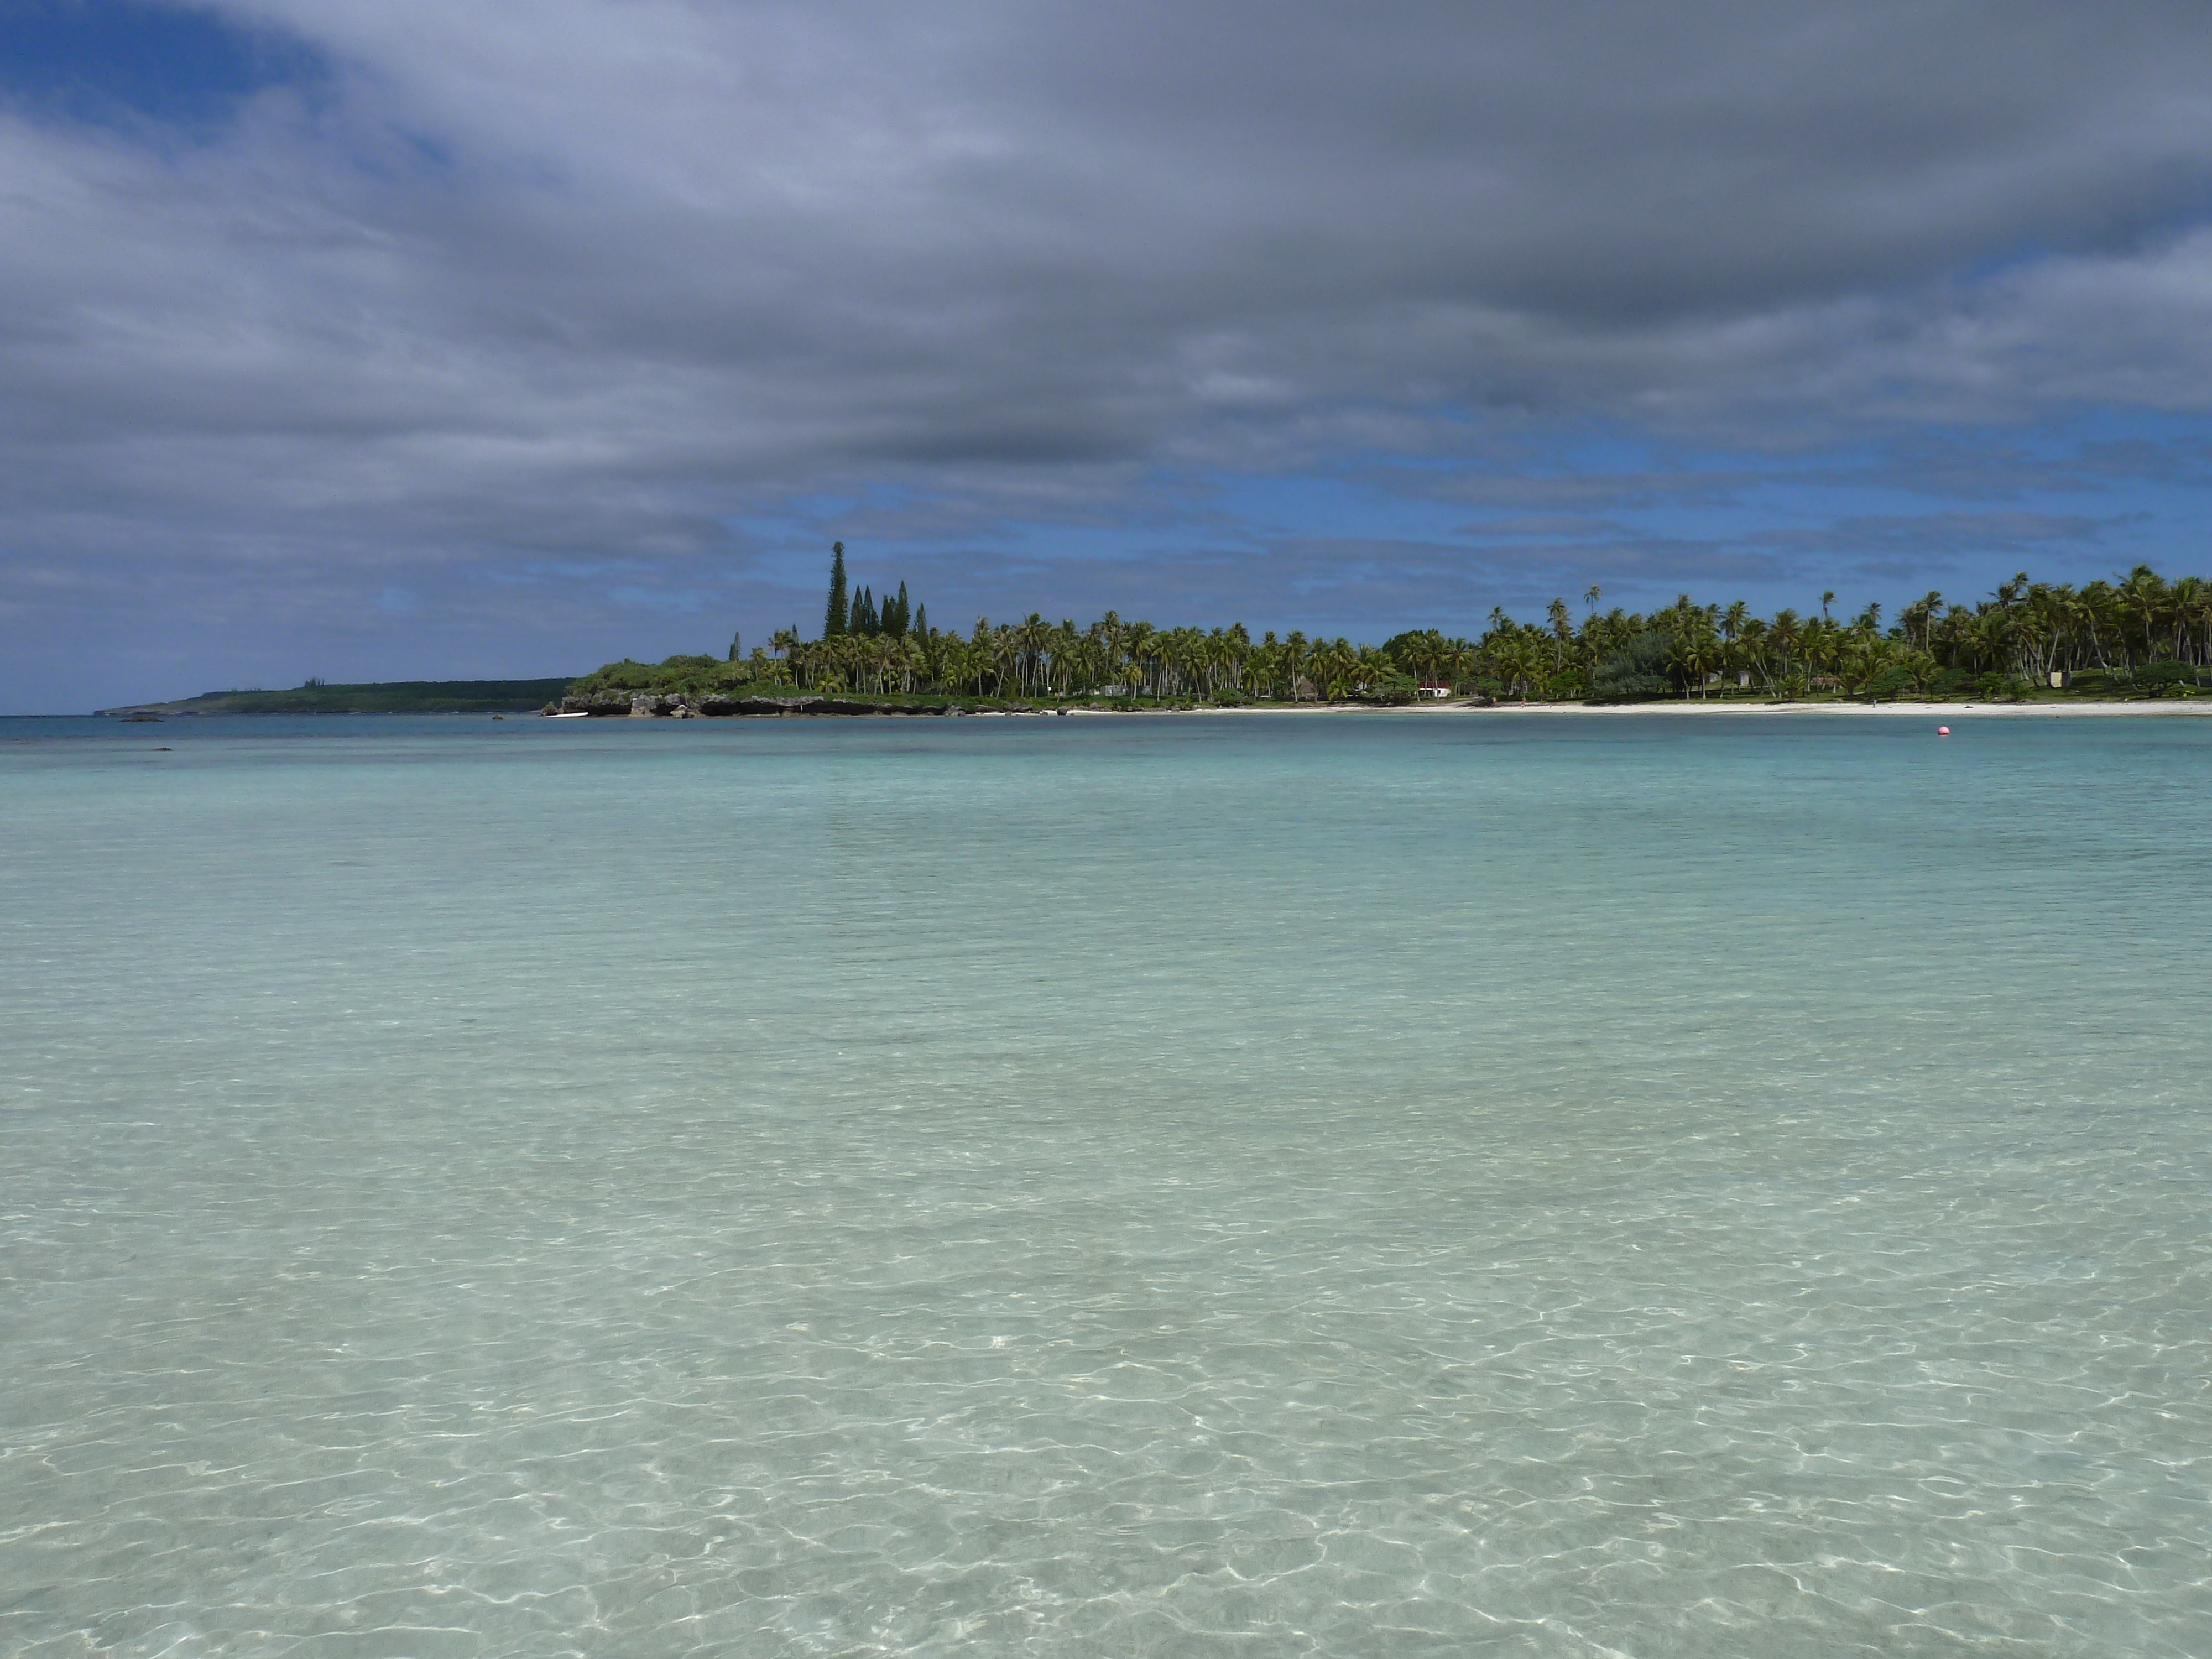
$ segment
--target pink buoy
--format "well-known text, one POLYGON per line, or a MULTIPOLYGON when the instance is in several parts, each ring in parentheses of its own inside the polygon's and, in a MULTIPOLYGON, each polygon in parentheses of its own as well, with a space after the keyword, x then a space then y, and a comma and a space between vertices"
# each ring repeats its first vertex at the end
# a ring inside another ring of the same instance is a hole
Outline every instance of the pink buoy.
POLYGON ((1938 735, 1950 735, 1950 728, 1947 726, 1938 726, 1938 735))

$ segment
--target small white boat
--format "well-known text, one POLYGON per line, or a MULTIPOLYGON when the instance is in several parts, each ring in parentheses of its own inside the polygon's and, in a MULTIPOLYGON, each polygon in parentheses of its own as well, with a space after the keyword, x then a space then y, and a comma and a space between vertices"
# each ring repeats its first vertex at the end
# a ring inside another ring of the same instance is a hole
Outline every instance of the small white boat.
POLYGON ((541 717, 556 720, 579 720, 590 718, 589 711, 565 711, 545 715, 541 717))

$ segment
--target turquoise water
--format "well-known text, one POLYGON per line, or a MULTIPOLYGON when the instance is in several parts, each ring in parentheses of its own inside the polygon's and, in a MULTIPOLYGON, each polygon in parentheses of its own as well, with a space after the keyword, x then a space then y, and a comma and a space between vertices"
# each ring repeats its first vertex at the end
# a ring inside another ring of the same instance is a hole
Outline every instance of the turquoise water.
POLYGON ((1921 720, 1352 717, 1127 720, 601 723, 416 720, 0 723, 0 1650, 13 1655, 1054 1655, 2201 1656, 2212 1651, 2212 1048, 2203 942, 2212 917, 2212 720, 1921 720))

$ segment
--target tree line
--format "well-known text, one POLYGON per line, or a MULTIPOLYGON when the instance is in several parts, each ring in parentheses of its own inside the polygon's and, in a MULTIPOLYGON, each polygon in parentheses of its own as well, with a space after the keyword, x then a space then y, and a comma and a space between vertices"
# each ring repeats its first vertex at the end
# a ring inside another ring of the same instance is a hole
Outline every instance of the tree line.
POLYGON ((1754 616, 1745 603, 1698 605, 1687 595, 1647 614, 1601 607, 1601 588, 1588 588, 1578 616, 1564 598, 1553 600, 1540 622, 1516 620, 1498 607, 1473 639, 1430 629, 1401 633, 1377 646, 1293 630, 1254 636, 1244 625, 1164 628, 1109 612, 1086 625, 1033 614, 1015 623, 979 619, 967 634, 930 627, 925 606, 910 607, 905 583, 879 602, 866 586, 848 599, 842 544, 836 546, 823 635, 811 641, 787 627, 747 656, 672 658, 662 665, 613 664, 576 689, 713 690, 743 684, 828 691, 1046 698, 1084 696, 1226 703, 1252 699, 1397 702, 1437 693, 1516 699, 1618 701, 1748 692, 1767 696, 1945 695, 2021 696, 2058 681, 2091 690, 2186 693, 2212 677, 2212 584, 2192 575, 2169 581, 2148 567, 2079 586, 2033 581, 2022 572, 1984 598, 1956 604, 1934 591, 1901 608, 1886 627, 1880 604, 1840 617, 1826 592, 1816 610, 1754 616))
MULTIPOLYGON (((887 595, 879 604, 870 588, 865 586, 849 598, 842 541, 833 544, 833 557, 823 628, 824 641, 849 636, 864 638, 882 637, 896 641, 904 640, 910 631, 926 638, 929 633, 926 606, 916 608, 910 604, 906 584, 902 580, 896 596, 887 595)), ((734 639, 732 660, 737 657, 734 639)))

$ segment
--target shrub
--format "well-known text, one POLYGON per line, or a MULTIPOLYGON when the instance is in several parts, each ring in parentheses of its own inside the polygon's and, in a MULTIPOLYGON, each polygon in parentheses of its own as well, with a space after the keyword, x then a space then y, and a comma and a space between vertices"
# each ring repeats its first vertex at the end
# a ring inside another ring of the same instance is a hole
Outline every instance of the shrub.
POLYGON ((2154 696, 2164 695, 2189 695, 2201 684, 2202 671, 2196 665, 2178 661, 2167 660, 2147 665, 2134 671, 2134 684, 2154 696))
POLYGON ((1912 688, 1917 678, 1911 668, 1902 665, 1893 665, 1881 670, 1871 678, 1862 690, 1870 702, 1886 698, 1893 700, 1903 692, 1912 688))
POLYGON ((577 695, 589 695, 594 692, 643 690, 652 689, 659 683, 659 671, 653 666, 626 659, 605 665, 574 684, 571 690, 577 695))
POLYGON ((1589 701, 1599 702, 1632 701, 1662 696, 1674 687, 1667 665, 1673 646, 1672 636, 1663 629, 1649 629, 1638 635, 1626 650, 1599 664, 1591 685, 1589 701))

